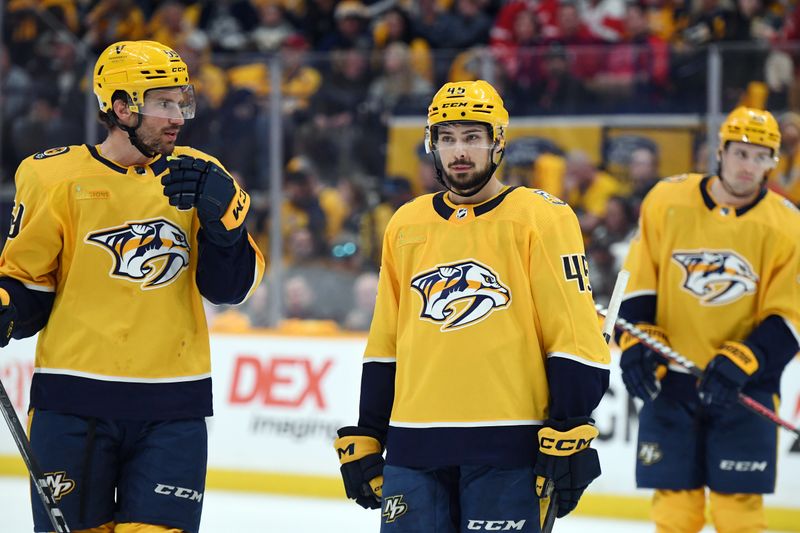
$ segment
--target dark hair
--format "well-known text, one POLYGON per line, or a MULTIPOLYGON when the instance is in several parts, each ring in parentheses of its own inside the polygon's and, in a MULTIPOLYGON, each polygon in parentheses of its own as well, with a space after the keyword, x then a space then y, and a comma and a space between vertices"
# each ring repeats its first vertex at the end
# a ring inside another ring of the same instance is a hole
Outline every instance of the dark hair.
POLYGON ((115 123, 109 114, 114 113, 113 108, 113 102, 119 100, 128 101, 128 96, 126 92, 122 90, 116 90, 112 95, 112 104, 111 108, 107 111, 98 110, 98 115, 97 117, 99 122, 110 131, 115 127, 115 123))

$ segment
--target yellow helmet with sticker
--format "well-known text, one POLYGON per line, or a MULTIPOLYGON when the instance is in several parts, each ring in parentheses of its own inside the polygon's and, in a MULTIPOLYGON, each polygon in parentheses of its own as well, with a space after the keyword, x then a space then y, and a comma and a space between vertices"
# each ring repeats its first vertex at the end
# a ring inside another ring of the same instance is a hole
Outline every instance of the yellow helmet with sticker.
POLYGON ((719 150, 722 151, 727 143, 733 141, 759 145, 767 147, 773 151, 773 156, 777 156, 781 142, 781 135, 778 123, 770 112, 758 109, 741 106, 733 110, 726 118, 719 131, 719 150))
POLYGON ((177 52, 166 46, 154 41, 122 41, 113 44, 106 48, 96 62, 93 78, 93 89, 98 99, 99 108, 103 112, 111 111, 113 95, 118 91, 123 91, 127 96, 130 110, 138 113, 164 117, 189 119, 194 117, 195 107, 194 91, 189 81, 188 68, 177 52), (169 89, 180 89, 179 98, 161 102, 157 105, 145 107, 145 94, 152 89, 169 89))
MULTIPOLYGON (((509 122, 509 116, 502 99, 492 85, 482 79, 477 81, 451 82, 444 84, 435 95, 428 109, 427 127, 428 133, 435 126, 442 123, 456 121, 469 121, 486 123, 491 126, 492 141, 501 143, 500 149, 504 144, 504 131, 509 122)), ((426 137, 426 149, 431 150, 429 133, 426 137)))

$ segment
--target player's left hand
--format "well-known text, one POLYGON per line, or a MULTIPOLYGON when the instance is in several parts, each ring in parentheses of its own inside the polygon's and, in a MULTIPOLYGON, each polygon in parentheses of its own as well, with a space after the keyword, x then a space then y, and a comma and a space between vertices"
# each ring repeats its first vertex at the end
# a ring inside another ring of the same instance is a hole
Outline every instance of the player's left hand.
POLYGON ((591 442, 598 434, 598 430, 592 425, 593 419, 586 417, 563 420, 547 420, 538 433, 539 451, 534 469, 537 476, 536 485, 537 496, 544 497, 544 488, 546 480, 552 480, 554 484, 554 492, 558 494, 556 515, 559 519, 574 510, 581 496, 590 483, 601 474, 601 470, 597 451, 590 447, 591 442))
POLYGON ((209 239, 220 246, 229 246, 236 242, 242 234, 245 217, 250 205, 250 197, 225 170, 213 162, 188 156, 170 157, 167 164, 169 170, 161 179, 165 194, 169 199, 170 204, 182 210, 196 208, 201 225, 209 239))
POLYGON ((17 314, 16 307, 11 303, 9 293, 4 289, 0 289, 0 347, 3 347, 7 346, 11 338, 17 314))
POLYGON ((759 368, 759 360, 757 355, 750 347, 743 343, 734 341, 728 341, 721 345, 714 357, 708 364, 698 385, 698 391, 701 404, 707 407, 723 409, 727 408, 737 401, 739 392, 744 385, 759 368))

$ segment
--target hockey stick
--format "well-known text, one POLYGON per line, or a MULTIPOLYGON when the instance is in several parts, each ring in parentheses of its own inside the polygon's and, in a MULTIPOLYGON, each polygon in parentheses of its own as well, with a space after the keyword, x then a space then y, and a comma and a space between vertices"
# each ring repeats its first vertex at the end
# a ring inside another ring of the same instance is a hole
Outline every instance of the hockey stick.
POLYGON ((50 520, 57 533, 69 533, 70 531, 60 510, 56 504, 49 486, 45 477, 34 457, 32 449, 6 390, 0 380, 0 407, 13 438, 26 465, 32 481, 43 504, 50 520))
MULTIPOLYGON (((683 367, 693 376, 699 379, 703 376, 703 371, 693 362, 670 347, 653 338, 623 318, 616 317, 616 328, 626 332, 635 337, 643 344, 664 358, 683 367)), ((739 403, 759 415, 797 435, 800 436, 800 429, 794 426, 767 407, 746 394, 739 392, 738 397, 739 403)), ((608 316, 602 306, 596 306, 597 312, 602 315, 608 316)))
MULTIPOLYGON (((618 275, 609 302, 609 306, 605 316, 602 329, 602 333, 606 343, 609 343, 614 329, 615 322, 629 278, 630 274, 627 270, 621 270, 618 275)), ((556 513, 558 497, 554 490, 556 485, 551 478, 545 481, 544 496, 550 498, 542 525, 541 533, 551 533, 556 517, 556 513)))

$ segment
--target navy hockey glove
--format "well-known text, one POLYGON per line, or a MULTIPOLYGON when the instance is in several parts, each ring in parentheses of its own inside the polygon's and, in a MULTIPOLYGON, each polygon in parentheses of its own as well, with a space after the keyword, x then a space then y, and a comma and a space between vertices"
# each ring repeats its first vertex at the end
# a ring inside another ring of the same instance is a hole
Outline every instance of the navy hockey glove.
POLYGON ((169 171, 161 179, 165 194, 169 199, 170 204, 182 210, 196 208, 199 221, 209 240, 220 246, 230 246, 239 239, 243 231, 243 224, 250 205, 250 197, 225 170, 215 163, 187 156, 169 157, 167 164, 169 171))
POLYGON ((11 338, 16 318, 17 318, 17 311, 15 307, 10 301, 10 297, 8 293, 5 289, 0 289, 0 347, 4 347, 7 346, 11 338))
POLYGON ((538 433, 539 451, 534 469, 536 476, 536 490, 539 497, 544 497, 545 483, 550 479, 554 484, 554 491, 558 496, 556 515, 559 519, 574 510, 582 494, 589 484, 601 474, 601 470, 597 451, 590 447, 591 442, 598 434, 598 430, 592 425, 593 419, 586 417, 563 420, 547 420, 538 433))
POLYGON ((752 349, 742 342, 729 341, 722 344, 714 357, 708 364, 698 385, 700 401, 704 406, 723 409, 729 407, 737 401, 739 392, 744 385, 759 368, 759 359, 752 349))
POLYGON ((347 497, 354 500, 361 506, 368 509, 377 509, 381 507, 384 460, 382 456, 382 448, 376 432, 364 427, 349 426, 341 428, 337 431, 338 437, 334 443, 341 464, 340 468, 347 497))
MULTIPOLYGON (((626 332, 620 337, 619 345, 622 352, 620 362, 623 382, 630 395, 645 400, 654 400, 660 392, 660 380, 666 372, 663 358, 643 344, 635 337, 626 332)), ((638 323, 636 327, 662 343, 669 346, 669 342, 664 330, 657 326, 645 323, 638 323)))

